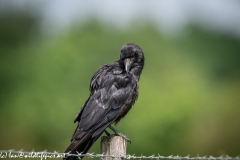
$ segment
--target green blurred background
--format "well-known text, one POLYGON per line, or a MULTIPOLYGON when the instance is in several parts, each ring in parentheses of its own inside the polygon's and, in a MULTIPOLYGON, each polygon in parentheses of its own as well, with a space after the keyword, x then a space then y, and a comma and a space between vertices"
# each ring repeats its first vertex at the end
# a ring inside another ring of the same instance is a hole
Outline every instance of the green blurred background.
MULTIPOLYGON (((130 22, 127 27, 121 28, 92 16, 80 22, 77 21, 68 27, 56 31, 52 29, 53 34, 43 31, 41 15, 39 11, 32 6, 18 7, 7 2, 8 8, 0 12, 0 145, 0 149, 10 149, 30 151, 41 151, 46 150, 63 152, 69 144, 72 135, 76 126, 73 122, 75 116, 89 95, 89 84, 92 76, 101 65, 119 59, 120 48, 126 43, 133 42, 139 45, 144 50, 146 62, 140 81, 139 98, 127 116, 115 127, 131 139, 132 144, 128 144, 127 153, 146 156, 154 154, 166 155, 210 155, 217 156, 227 154, 231 156, 236 156, 240 154, 240 45, 240 37, 210 29, 193 22, 179 31, 168 35, 159 30, 158 26, 147 18, 130 22)), ((100 142, 97 141, 89 152, 100 153, 100 142)), ((0 5, 6 5, 2 1, 0 5)))

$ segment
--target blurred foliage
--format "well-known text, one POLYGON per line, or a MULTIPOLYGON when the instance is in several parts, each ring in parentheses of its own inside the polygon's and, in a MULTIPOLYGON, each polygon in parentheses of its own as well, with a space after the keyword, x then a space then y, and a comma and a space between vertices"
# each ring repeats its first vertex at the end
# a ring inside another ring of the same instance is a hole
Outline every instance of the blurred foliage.
MULTIPOLYGON (((20 12, 16 13, 2 14, 0 18, 0 89, 0 125, 1 129, 0 136, 0 149, 19 149, 40 151, 45 150, 63 152, 69 144, 76 125, 72 121, 89 94, 88 90, 91 77, 101 65, 113 61, 118 60, 120 49, 125 43, 133 42, 139 45, 145 53, 146 63, 140 81, 140 92, 139 99, 126 117, 117 125, 117 129, 128 136, 133 141, 128 146, 128 154, 145 155, 159 154, 164 155, 216 155, 227 154, 234 156, 239 155, 240 127, 240 41, 227 35, 221 35, 203 30, 194 25, 190 25, 179 35, 171 38, 164 36, 151 24, 139 25, 135 24, 126 29, 118 29, 108 24, 103 24, 94 19, 88 21, 80 25, 76 25, 71 28, 56 35, 49 36, 39 33, 39 19, 31 14, 20 12)), ((89 152, 99 153, 99 139, 89 152)))

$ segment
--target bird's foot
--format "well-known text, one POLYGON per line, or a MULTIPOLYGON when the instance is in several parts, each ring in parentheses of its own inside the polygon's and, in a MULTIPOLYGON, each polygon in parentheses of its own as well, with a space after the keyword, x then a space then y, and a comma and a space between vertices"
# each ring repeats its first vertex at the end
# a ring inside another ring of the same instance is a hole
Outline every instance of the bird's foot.
POLYGON ((116 134, 114 135, 120 136, 126 140, 128 143, 129 141, 131 145, 131 140, 125 135, 121 133, 114 128, 110 125, 109 128, 116 134))
POLYGON ((131 144, 131 140, 125 135, 119 132, 114 134, 116 134, 116 135, 121 137, 125 139, 125 140, 131 144))

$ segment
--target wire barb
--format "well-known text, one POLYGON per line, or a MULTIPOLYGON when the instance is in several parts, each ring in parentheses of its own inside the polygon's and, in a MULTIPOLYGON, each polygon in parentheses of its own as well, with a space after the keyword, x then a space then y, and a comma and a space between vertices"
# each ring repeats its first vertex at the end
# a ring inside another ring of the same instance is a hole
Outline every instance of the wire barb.
POLYGON ((240 160, 240 155, 235 157, 232 157, 227 155, 223 155, 218 157, 211 156, 202 156, 202 157, 198 155, 195 157, 190 157, 190 155, 184 156, 178 156, 180 155, 175 156, 171 155, 167 156, 162 156, 159 154, 155 156, 154 154, 150 156, 146 156, 142 155, 138 156, 132 155, 118 155, 120 156, 106 155, 100 154, 88 153, 84 154, 77 152, 77 154, 65 153, 61 153, 56 151, 52 152, 47 152, 47 150, 36 152, 33 150, 29 152, 23 151, 23 149, 17 151, 13 149, 9 149, 11 150, 0 150, 0 154, 2 158, 25 158, 23 159, 30 158, 39 158, 43 159, 52 158, 62 158, 70 156, 74 156, 81 160, 81 157, 84 156, 90 158, 97 158, 104 159, 104 157, 108 157, 113 159, 111 160, 114 160, 114 158, 133 159, 137 159, 141 160, 146 159, 154 160, 152 159, 161 160, 165 159, 172 160, 240 160))

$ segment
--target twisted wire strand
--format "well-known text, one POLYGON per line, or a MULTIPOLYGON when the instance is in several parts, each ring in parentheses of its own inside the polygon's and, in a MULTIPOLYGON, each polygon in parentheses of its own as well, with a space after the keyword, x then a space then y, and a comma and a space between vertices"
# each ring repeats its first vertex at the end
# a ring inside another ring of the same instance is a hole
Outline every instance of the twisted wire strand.
POLYGON ((232 157, 227 155, 223 155, 218 157, 211 156, 199 156, 191 157, 190 155, 184 156, 177 155, 175 156, 171 155, 167 156, 163 156, 159 154, 157 155, 144 156, 144 155, 137 156, 128 154, 126 155, 119 155, 119 156, 100 154, 90 153, 82 154, 77 152, 77 154, 65 153, 61 153, 56 151, 52 152, 47 152, 47 150, 36 152, 33 150, 29 152, 21 150, 17 151, 13 149, 9 149, 11 150, 0 150, 0 159, 1 157, 4 158, 8 157, 11 158, 16 158, 21 156, 21 158, 39 158, 43 159, 52 158, 63 158, 68 156, 72 156, 79 157, 79 160, 81 156, 82 156, 90 158, 99 158, 103 159, 105 157, 109 157, 113 159, 116 158, 121 158, 130 160, 131 159, 137 159, 141 160, 146 159, 154 159, 159 160, 163 159, 174 160, 240 160, 240 156, 232 157))

